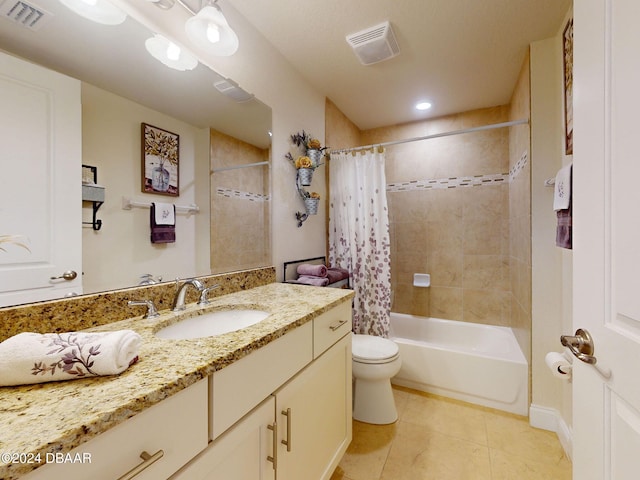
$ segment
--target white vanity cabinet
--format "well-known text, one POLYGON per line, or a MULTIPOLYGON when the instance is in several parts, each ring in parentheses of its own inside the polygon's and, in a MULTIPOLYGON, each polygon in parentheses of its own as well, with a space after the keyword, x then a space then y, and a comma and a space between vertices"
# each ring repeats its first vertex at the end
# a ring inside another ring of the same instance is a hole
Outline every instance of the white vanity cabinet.
POLYGON ((274 418, 275 406, 275 398, 270 395, 267 399, 217 439, 203 452, 191 462, 173 476, 170 480, 275 480, 277 463, 274 463, 274 442, 277 429, 274 418))
POLYGON ((278 430, 277 478, 289 480, 304 479, 329 480, 351 440, 351 335, 345 337, 324 353, 303 371, 275 393, 278 430))
POLYGON ((126 421, 74 449, 63 457, 49 456, 47 464, 24 476, 24 480, 49 480, 54 479, 77 480, 112 480, 124 478, 135 478, 135 480, 158 480, 167 478, 201 451, 207 446, 207 413, 208 409, 207 380, 206 378, 161 402, 143 411, 126 421), (140 472, 136 475, 127 477, 135 468, 140 472), (146 460, 140 457, 144 451, 150 458, 146 460))
POLYGON ((70 480, 113 480, 117 479, 156 480, 328 480, 351 441, 352 396, 351 375, 351 310, 349 302, 344 302, 204 379, 76 448, 68 454, 68 459, 89 453, 91 462, 44 465, 23 477, 27 480, 49 480, 55 478, 70 480))
POLYGON ((351 375, 351 311, 349 303, 344 303, 291 332, 213 375, 211 387, 212 397, 212 441, 205 451, 173 476, 170 480, 307 480, 328 480, 351 441, 352 382, 351 375), (237 416, 247 408, 247 398, 257 406, 236 423, 237 416), (271 394, 257 399, 255 391, 263 392, 272 387, 271 394), (283 380, 283 371, 289 376, 283 380), (228 428, 229 421, 236 424, 228 428))

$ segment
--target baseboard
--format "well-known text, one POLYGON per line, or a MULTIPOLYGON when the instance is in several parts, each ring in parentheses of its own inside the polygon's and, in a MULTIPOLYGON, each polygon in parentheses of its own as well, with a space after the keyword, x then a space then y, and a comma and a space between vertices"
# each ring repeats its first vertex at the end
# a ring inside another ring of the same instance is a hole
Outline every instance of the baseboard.
POLYGON ((555 432, 568 458, 572 460, 572 434, 571 429, 564 420, 556 409, 546 407, 538 406, 531 404, 529 411, 529 421, 531 426, 542 429, 555 432))

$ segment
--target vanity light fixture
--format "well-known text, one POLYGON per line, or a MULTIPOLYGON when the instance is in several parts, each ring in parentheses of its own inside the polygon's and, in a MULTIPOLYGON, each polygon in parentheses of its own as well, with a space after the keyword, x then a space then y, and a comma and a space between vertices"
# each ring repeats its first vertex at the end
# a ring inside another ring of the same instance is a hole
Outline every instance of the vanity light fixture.
POLYGON ((173 69, 182 71, 194 69, 197 65, 198 61, 196 57, 180 48, 178 45, 172 42, 161 35, 157 34, 145 41, 145 47, 150 54, 165 65, 173 69))
POLYGON ((190 40, 201 49, 214 55, 221 56, 231 56, 238 50, 239 42, 237 35, 229 25, 220 8, 217 4, 217 0, 204 0, 204 5, 196 15, 186 21, 185 28, 187 34, 190 40))
POLYGON ((95 22, 107 25, 118 25, 124 22, 127 16, 125 12, 115 6, 108 0, 60 0, 61 3, 79 15, 95 22))

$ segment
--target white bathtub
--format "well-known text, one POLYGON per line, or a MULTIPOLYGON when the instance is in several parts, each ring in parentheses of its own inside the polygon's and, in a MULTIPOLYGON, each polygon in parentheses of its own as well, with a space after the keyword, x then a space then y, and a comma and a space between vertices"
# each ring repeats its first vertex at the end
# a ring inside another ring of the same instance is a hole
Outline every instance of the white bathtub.
POLYGON ((392 379, 392 383, 422 391, 433 393, 521 415, 528 415, 528 365, 511 329, 506 327, 501 327, 395 313, 391 313, 391 325, 390 336, 399 346, 402 363, 401 371, 392 379))

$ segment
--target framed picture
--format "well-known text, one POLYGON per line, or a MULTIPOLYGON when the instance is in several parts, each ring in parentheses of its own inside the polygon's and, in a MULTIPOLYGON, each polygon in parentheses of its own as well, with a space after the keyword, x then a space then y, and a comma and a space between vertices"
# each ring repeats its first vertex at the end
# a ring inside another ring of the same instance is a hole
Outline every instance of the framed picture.
POLYGON ((570 19, 564 30, 563 37, 564 91, 565 130, 565 155, 573 155, 573 107, 572 98, 573 76, 573 19, 570 19))
POLYGON ((142 122, 142 192, 175 196, 179 196, 179 135, 142 122))

